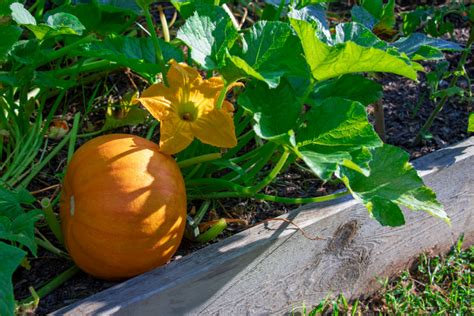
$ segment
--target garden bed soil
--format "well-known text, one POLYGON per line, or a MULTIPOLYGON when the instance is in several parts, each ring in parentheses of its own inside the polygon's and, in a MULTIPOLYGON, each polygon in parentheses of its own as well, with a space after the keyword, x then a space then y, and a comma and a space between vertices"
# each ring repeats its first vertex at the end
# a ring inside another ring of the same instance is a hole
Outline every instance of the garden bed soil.
MULTIPOLYGON (((426 96, 420 104, 419 98, 426 94, 428 90, 425 77, 421 74, 419 83, 392 75, 380 75, 378 81, 382 83, 384 92, 383 101, 385 112, 387 143, 401 147, 410 153, 411 158, 417 158, 467 138, 467 123, 468 113, 473 111, 473 107, 467 98, 456 96, 449 99, 430 130, 432 137, 416 146, 412 146, 412 140, 435 106, 426 96), (419 108, 414 116, 413 110, 419 102, 419 108)), ((230 225, 221 238, 237 233, 266 219, 281 215, 296 207, 277 203, 249 200, 230 199, 221 201, 220 207, 210 213, 209 217, 229 217, 241 219, 243 224, 230 225)), ((40 249, 37 258, 30 258, 31 270, 19 269, 14 275, 15 297, 20 300, 30 295, 28 287, 32 286, 36 289, 72 265, 71 262, 40 249)), ((98 280, 80 271, 71 279, 50 294, 43 298, 35 312, 39 314, 45 314, 110 287, 117 283, 98 280)), ((329 194, 340 188, 338 185, 324 184, 313 177, 311 173, 298 168, 291 168, 279 176, 275 182, 266 188, 268 194, 275 194, 291 197, 302 197, 317 196, 329 194)), ((57 182, 55 175, 65 163, 66 153, 61 153, 50 164, 50 169, 42 173, 33 185, 39 189, 57 182)), ((183 256, 205 246, 184 240, 173 260, 179 259, 183 256)), ((129 75, 115 73, 109 76, 109 82, 129 82, 129 75), (126 75, 126 81, 117 79, 126 75)), ((456 39, 462 43, 467 39, 467 28, 456 29, 456 39)), ((474 64, 471 59, 466 64, 469 77, 474 79, 474 64)), ((454 54, 448 54, 448 60, 453 68, 460 56, 454 54)), ((141 135, 144 131, 139 128, 126 128, 122 131, 141 135)), ((458 85, 468 90, 468 81, 461 79, 458 85)), ((130 84, 116 88, 121 92, 130 90, 130 84)), ((50 240, 55 239, 45 228, 44 232, 50 240)), ((424 64, 426 70, 432 69, 433 63, 424 64)), ((99 114, 95 118, 99 120, 104 117, 99 114)), ((97 124, 92 116, 91 124, 97 124)), ((79 109, 81 101, 77 100, 79 109)), ((84 141, 79 139, 78 145, 84 141)))

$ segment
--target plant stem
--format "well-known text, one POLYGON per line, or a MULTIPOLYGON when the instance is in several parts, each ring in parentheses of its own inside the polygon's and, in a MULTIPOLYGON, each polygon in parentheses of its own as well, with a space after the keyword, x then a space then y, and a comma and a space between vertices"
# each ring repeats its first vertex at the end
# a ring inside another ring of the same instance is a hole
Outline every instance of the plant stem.
MULTIPOLYGON (((227 189, 239 192, 243 194, 249 194, 253 193, 246 189, 247 188, 233 182, 222 179, 210 178, 205 178, 201 179, 193 179, 186 181, 186 187, 190 188, 193 187, 202 187, 204 186, 211 187, 213 191, 227 189)), ((225 193, 224 191, 220 193, 225 193)))
POLYGON ((168 83, 165 71, 166 67, 165 66, 164 59, 160 46, 158 38, 156 33, 151 15, 148 6, 144 6, 143 8, 145 16, 149 31, 151 35, 156 54, 156 60, 158 64, 160 67, 163 79, 163 83, 164 82, 167 87, 168 83))
POLYGON ((288 204, 298 204, 317 203, 329 201, 348 195, 351 192, 347 191, 342 192, 318 197, 300 198, 294 198, 282 197, 264 194, 256 194, 237 192, 221 192, 199 196, 189 195, 189 199, 209 199, 232 198, 253 198, 258 200, 262 200, 281 203, 288 204))
POLYGON ((226 220, 222 218, 215 224, 205 232, 204 233, 199 235, 196 239, 196 241, 202 243, 206 243, 214 239, 223 231, 227 228, 227 224, 226 220))
POLYGON ((155 120, 151 125, 147 133, 146 138, 148 140, 150 140, 153 135, 154 132, 157 126, 160 124, 158 120, 155 120))
POLYGON ((229 83, 224 80, 224 85, 219 95, 218 99, 216 103, 216 107, 217 109, 221 109, 224 101, 227 94, 227 91, 228 87, 233 83, 229 83))
POLYGON ((189 167, 198 164, 218 159, 222 157, 222 153, 210 153, 212 154, 207 154, 195 157, 178 162, 178 165, 181 169, 189 167))
POLYGON ((81 134, 77 135, 77 138, 83 138, 92 137, 100 134, 106 131, 107 130, 102 129, 92 132, 81 134))
POLYGON ((259 184, 249 188, 250 192, 254 192, 255 193, 259 191, 271 183, 282 169, 284 166, 290 154, 291 153, 287 150, 286 149, 275 166, 271 171, 259 184))
POLYGON ((94 61, 82 64, 75 65, 71 67, 50 71, 56 76, 64 76, 69 75, 76 74, 80 72, 87 72, 87 73, 91 72, 107 70, 115 69, 120 67, 119 65, 113 62, 105 60, 97 60, 99 61, 94 61))
MULTIPOLYGON (((41 288, 36 292, 38 297, 42 298, 50 293, 61 285, 72 277, 78 272, 80 271, 78 267, 75 265, 68 269, 57 276, 44 286, 41 288)), ((32 296, 22 301, 21 304, 28 304, 34 301, 34 297, 32 296)))
POLYGON ((234 26, 237 30, 240 30, 240 26, 238 21, 236 19, 229 7, 224 3, 222 6, 222 7, 228 15, 230 18, 234 26))
POLYGON ((48 241, 40 238, 35 238, 35 242, 41 247, 42 247, 53 254, 70 260, 71 258, 63 251, 56 247, 48 241))
POLYGON ((71 51, 75 49, 79 46, 83 44, 91 42, 95 40, 95 36, 92 34, 89 35, 69 45, 57 50, 52 52, 47 55, 45 60, 44 60, 39 64, 35 66, 36 69, 41 66, 46 64, 54 60, 62 57, 69 53, 71 51))
POLYGON ((163 35, 165 42, 170 42, 170 36, 169 29, 166 17, 164 13, 163 9, 161 5, 159 5, 158 8, 160 19, 162 26, 163 31, 163 35))
MULTIPOLYGON (((431 127, 435 119, 439 113, 443 108, 445 104, 448 99, 448 95, 445 94, 435 108, 431 114, 418 133, 414 141, 413 140, 413 145, 419 144, 422 138, 428 131, 431 127)), ((465 49, 462 54, 456 70, 455 72, 457 72, 461 70, 465 64, 468 56, 470 55, 472 44, 474 41, 474 27, 471 25, 469 38, 465 49)), ((448 89, 454 87, 456 84, 459 76, 455 73, 448 87, 448 89)))
POLYGON ((194 217, 193 219, 195 224, 195 225, 199 225, 207 212, 211 203, 211 201, 209 200, 205 200, 194 217))
POLYGON ((58 154, 58 153, 65 145, 69 140, 71 136, 71 133, 68 133, 61 141, 39 164, 34 166, 29 174, 20 184, 20 186, 26 188, 29 183, 42 169, 52 158, 58 154))
POLYGON ((69 163, 72 158, 73 154, 74 154, 76 141, 77 137, 78 127, 79 127, 80 113, 76 113, 74 117, 73 126, 71 131, 71 135, 69 143, 68 152, 68 157, 67 162, 69 163))
POLYGON ((60 225, 58 220, 54 212, 53 211, 50 199, 46 198, 43 198, 40 203, 43 209, 44 215, 49 227, 57 239, 62 244, 64 244, 64 240, 60 225))

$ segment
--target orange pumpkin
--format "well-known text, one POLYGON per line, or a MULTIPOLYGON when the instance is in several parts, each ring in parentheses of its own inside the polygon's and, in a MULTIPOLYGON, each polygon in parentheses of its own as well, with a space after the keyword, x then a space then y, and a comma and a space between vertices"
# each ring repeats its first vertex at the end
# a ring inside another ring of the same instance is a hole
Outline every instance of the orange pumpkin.
POLYGON ((186 212, 186 195, 183 178, 176 162, 168 155, 160 152, 156 144, 140 137, 123 134, 112 134, 95 138, 80 147, 74 155, 67 169, 61 198, 60 211, 65 244, 72 258, 81 269, 96 277, 110 280, 128 278, 142 273, 166 263, 177 250, 184 233, 186 212))

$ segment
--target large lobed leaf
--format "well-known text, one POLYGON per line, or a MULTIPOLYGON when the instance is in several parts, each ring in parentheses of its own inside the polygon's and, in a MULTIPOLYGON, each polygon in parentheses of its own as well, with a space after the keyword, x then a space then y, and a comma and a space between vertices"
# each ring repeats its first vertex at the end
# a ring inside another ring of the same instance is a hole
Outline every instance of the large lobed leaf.
POLYGON ((32 254, 36 256, 37 252, 37 246, 35 240, 35 233, 34 228, 35 222, 42 218, 42 211, 38 210, 33 210, 20 215, 13 220, 5 216, 0 216, 0 240, 5 240, 17 242, 24 246, 28 247, 32 254))
MULTIPOLYGON (((340 164, 345 165, 360 172, 367 174, 368 170, 367 164, 371 157, 364 149, 377 146, 381 146, 381 142, 368 120, 364 105, 351 99, 362 99, 367 102, 373 99, 360 97, 356 91, 341 94, 341 98, 330 97, 324 93, 330 93, 339 87, 356 83, 351 80, 359 78, 350 76, 334 80, 316 89, 314 93, 307 99, 303 101, 304 93, 296 91, 297 82, 293 83, 285 77, 277 88, 272 89, 262 82, 252 83, 238 99, 239 104, 252 113, 255 122, 254 129, 260 137, 274 141, 282 142, 291 147, 319 177, 326 180, 330 178, 340 164), (303 102, 311 107, 303 114, 303 102)), ((368 89, 361 86, 362 91, 369 92, 373 89, 370 84, 368 89)))
POLYGON ((36 255, 37 248, 35 240, 34 224, 42 215, 41 210, 36 210, 25 212, 24 206, 31 206, 35 199, 28 191, 21 189, 13 191, 0 187, 0 315, 13 315, 15 306, 13 293, 12 278, 13 273, 21 263, 26 254, 26 252, 16 247, 7 244, 2 241, 12 241, 24 246, 28 247, 31 252, 36 255))
MULTIPOLYGON (((115 35, 110 35, 104 41, 89 43, 84 45, 79 53, 80 55, 99 58, 115 62, 123 66, 128 67, 146 77, 151 78, 160 72, 160 67, 156 63, 156 55, 154 46, 151 38, 140 38, 115 35)), ((185 60, 181 50, 159 39, 160 47, 166 62, 172 58, 179 62, 185 60)))
POLYGON ((254 128, 257 134, 262 138, 267 139, 271 139, 287 135, 289 131, 295 128, 296 122, 301 113, 302 105, 302 99, 297 94, 295 90, 287 80, 283 80, 276 89, 270 89, 264 82, 257 82, 248 87, 238 98, 238 103, 253 114, 255 123, 254 128))
POLYGON ((408 37, 404 37, 391 44, 392 46, 396 47, 399 51, 404 53, 414 60, 429 59, 438 59, 443 57, 441 51, 445 50, 450 51, 459 51, 463 49, 459 44, 445 40, 428 37, 427 35, 419 33, 411 33, 408 37))
POLYGON ((79 20, 78 18, 71 14, 62 12, 57 13, 47 16, 46 23, 37 24, 35 18, 24 8, 23 4, 17 3, 13 3, 10 7, 13 20, 20 25, 23 25, 32 31, 35 35, 37 39, 42 40, 54 37, 60 35, 81 35, 85 28, 79 20))
POLYGON ((15 306, 15 302, 13 292, 12 276, 14 272, 21 263, 26 254, 25 252, 15 247, 6 244, 0 241, 0 315, 14 315, 15 306))
POLYGON ((0 215, 5 216, 13 220, 15 218, 20 215, 24 213, 24 209, 22 205, 24 204, 28 205, 34 202, 34 198, 27 190, 21 189, 15 191, 11 191, 4 188, 0 186, 0 215))
POLYGON ((381 147, 375 148, 372 151, 373 158, 369 165, 370 167, 370 175, 366 176, 352 170, 343 167, 339 173, 339 176, 357 199, 361 200, 368 209, 372 216, 379 221, 382 225, 395 226, 399 226, 404 224, 404 218, 400 206, 406 207, 412 210, 422 210, 449 222, 449 219, 442 206, 436 199, 435 193, 430 189, 424 185, 422 180, 417 174, 416 170, 408 163, 409 155, 397 147, 385 144, 381 147))
POLYGON ((233 65, 230 68, 234 72, 229 74, 229 64, 222 74, 230 77, 249 76, 265 82, 272 88, 278 86, 281 77, 286 74, 307 76, 307 68, 303 59, 301 46, 298 38, 294 35, 290 26, 286 23, 274 21, 258 21, 245 35, 243 41, 243 48, 232 51, 232 55, 228 55, 227 63, 233 65), (241 74, 234 74, 239 71, 241 74))
POLYGON ((1 26, 0 24, 0 39, 1 37, 0 46, 0 62, 4 61, 7 57, 8 53, 13 49, 14 45, 18 40, 20 37, 22 32, 21 28, 14 26, 8 25, 10 26, 1 26))
POLYGON ((370 160, 370 155, 363 155, 360 151, 366 148, 381 146, 382 143, 367 118, 365 107, 360 103, 340 98, 328 98, 323 101, 312 105, 310 109, 303 117, 304 123, 296 132, 296 146, 302 158, 315 174, 323 180, 328 180, 337 169, 339 165, 344 165, 359 172, 368 174, 366 158, 370 160), (359 159, 352 159, 357 155, 359 159))
POLYGON ((315 89, 307 102, 312 103, 321 103, 326 99, 332 97, 336 97, 359 102, 365 106, 374 103, 382 97, 382 86, 378 83, 374 81, 357 74, 347 74, 337 78, 320 82, 316 85, 315 89))
POLYGON ((200 64, 203 69, 208 70, 218 69, 222 66, 227 50, 231 48, 239 35, 231 20, 225 11, 221 8, 210 6, 203 6, 196 10, 192 16, 187 19, 185 23, 178 31, 177 37, 191 48, 191 56, 196 62, 200 64))
POLYGON ((361 46, 351 41, 346 42, 334 46, 330 46, 322 42, 316 35, 314 28, 309 22, 301 20, 290 19, 291 24, 300 38, 306 58, 308 64, 315 79, 320 80, 325 80, 349 73, 366 72, 388 72, 400 75, 416 80, 417 76, 416 71, 416 65, 411 63, 408 59, 395 54, 395 52, 388 52, 377 48, 361 46))

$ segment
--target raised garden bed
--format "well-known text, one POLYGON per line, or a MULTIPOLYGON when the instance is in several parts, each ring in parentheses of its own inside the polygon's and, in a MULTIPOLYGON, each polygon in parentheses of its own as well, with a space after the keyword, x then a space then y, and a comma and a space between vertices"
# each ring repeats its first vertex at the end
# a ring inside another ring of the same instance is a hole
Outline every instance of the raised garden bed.
POLYGON ((407 225, 397 228, 384 227, 369 217, 366 209, 352 198, 344 198, 330 203, 304 206, 279 218, 254 227, 162 267, 122 283, 77 303, 56 311, 53 315, 117 314, 152 315, 158 311, 162 314, 224 314, 230 311, 236 314, 262 314, 290 312, 305 304, 309 306, 316 304, 330 294, 343 293, 348 299, 367 295, 379 287, 377 278, 391 276, 408 266, 422 252, 442 253, 448 250, 463 233, 464 245, 469 247, 474 241, 473 213, 474 209, 474 137, 458 144, 438 151, 412 162, 425 182, 436 191, 440 202, 444 204, 452 222, 451 226, 422 212, 406 212, 407 225))
MULTIPOLYGON (((409 156, 393 145, 408 150, 411 160, 465 139, 473 130, 471 49, 474 38, 474 11, 460 4, 447 7, 400 9, 389 3, 350 5, 308 6, 308 1, 298 1, 287 7, 277 1, 227 1, 209 0, 163 3, 119 1, 111 7, 105 2, 56 5, 56 0, 0 5, 0 34, 11 34, 0 56, 0 181, 0 251, 6 263, 1 267, 0 314, 31 313, 45 314, 113 286, 94 301, 59 310, 74 314, 121 313, 216 313, 237 312, 264 313, 290 311, 303 303, 314 304, 328 293, 341 291, 350 298, 369 291, 373 277, 390 274, 420 251, 434 246, 436 233, 444 234, 450 221, 457 225, 463 215, 456 208, 464 199, 449 203, 453 195, 441 192, 468 184, 456 165, 470 160, 472 140, 415 164, 451 214, 451 220, 433 193, 407 164, 409 156), (121 280, 159 266, 154 253, 137 251, 148 237, 161 239, 147 249, 160 252, 162 264, 171 260, 172 264, 122 284, 94 279, 121 280), (155 157, 167 152, 179 165, 171 180, 151 166, 150 147, 155 157), (165 222, 180 226, 174 237, 173 252, 160 247, 167 229, 148 215, 165 210, 165 222), (88 141, 94 137, 133 138, 129 136, 103 136, 109 132, 135 134, 132 146, 109 139, 105 142, 114 153, 88 141), (430 220, 420 213, 403 216, 400 206, 426 212, 439 218, 430 220), (308 206, 275 219, 297 205, 330 200, 334 202, 308 206), (370 221, 367 211, 382 225, 394 227, 409 223, 404 229, 388 229, 370 221), (449 187, 444 180, 429 180, 446 172, 454 183, 449 187), (413 248, 396 250, 410 243, 398 238, 412 235, 413 248), (101 33, 112 19, 115 36, 101 33), (170 193, 184 179, 186 191, 170 193), (413 12, 416 23, 407 25, 404 17, 413 12), (133 153, 148 153, 133 165, 133 153), (93 151, 78 158, 88 142, 93 151), (365 208, 347 197, 351 193, 365 208), (429 162, 441 165, 439 173, 429 162), (132 239, 138 232, 150 235, 132 239), (210 248, 188 255, 215 242, 210 248), (447 164, 444 155, 457 163, 447 164), (179 220, 171 217, 180 209, 179 220), (138 101, 152 116, 136 105, 138 101), (136 145, 147 144, 142 152, 136 145), (249 228, 229 239, 218 241, 249 228)), ((445 237, 441 251, 452 241, 445 237)), ((461 229, 453 225, 456 238, 461 229)))

